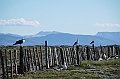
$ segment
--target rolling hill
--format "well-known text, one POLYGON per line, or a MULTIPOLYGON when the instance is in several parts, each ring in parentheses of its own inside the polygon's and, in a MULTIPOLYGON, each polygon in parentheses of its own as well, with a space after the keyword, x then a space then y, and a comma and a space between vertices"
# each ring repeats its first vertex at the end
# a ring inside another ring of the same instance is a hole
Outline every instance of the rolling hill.
POLYGON ((99 32, 95 35, 78 35, 66 33, 56 32, 57 31, 48 32, 44 32, 42 31, 34 35, 27 36, 23 36, 11 34, 5 34, 1 33, 0 36, 0 45, 11 45, 17 40, 22 39, 20 38, 25 38, 26 40, 26 42, 22 45, 44 45, 44 41, 46 40, 48 41, 48 45, 73 45, 73 44, 77 39, 79 40, 79 44, 82 45, 90 45, 90 42, 93 40, 95 40, 95 45, 101 45, 99 44, 104 45, 119 44, 120 44, 120 32, 99 32))

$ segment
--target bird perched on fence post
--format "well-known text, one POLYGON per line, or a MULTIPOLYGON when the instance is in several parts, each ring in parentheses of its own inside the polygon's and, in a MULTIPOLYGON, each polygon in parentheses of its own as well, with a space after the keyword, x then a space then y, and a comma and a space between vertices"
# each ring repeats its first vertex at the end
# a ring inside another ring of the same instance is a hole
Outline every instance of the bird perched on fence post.
POLYGON ((16 41, 13 45, 14 45, 20 44, 21 47, 21 44, 25 42, 25 39, 23 38, 20 40, 16 41))
POLYGON ((90 44, 94 44, 94 40, 90 42, 90 44))
POLYGON ((78 38, 77 41, 72 45, 74 46, 78 44, 79 43, 78 38))

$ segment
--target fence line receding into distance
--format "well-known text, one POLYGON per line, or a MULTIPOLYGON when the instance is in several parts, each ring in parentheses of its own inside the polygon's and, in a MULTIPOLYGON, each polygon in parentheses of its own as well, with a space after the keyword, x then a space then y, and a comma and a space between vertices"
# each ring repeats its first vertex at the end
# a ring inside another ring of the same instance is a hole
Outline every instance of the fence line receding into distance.
POLYGON ((45 41, 45 46, 11 46, 10 47, 8 46, 0 47, 0 60, 1 64, 0 64, 2 72, 1 70, 1 77, 4 79, 10 79, 20 74, 24 74, 26 72, 35 72, 37 70, 41 70, 51 68, 55 66, 62 65, 66 62, 67 66, 78 65, 78 66, 82 65, 82 61, 85 60, 99 60, 103 59, 105 60, 115 58, 120 58, 120 46, 118 45, 102 46, 98 46, 92 47, 95 45, 91 46, 82 46, 78 45, 74 46, 49 46, 47 45, 47 41, 45 41))

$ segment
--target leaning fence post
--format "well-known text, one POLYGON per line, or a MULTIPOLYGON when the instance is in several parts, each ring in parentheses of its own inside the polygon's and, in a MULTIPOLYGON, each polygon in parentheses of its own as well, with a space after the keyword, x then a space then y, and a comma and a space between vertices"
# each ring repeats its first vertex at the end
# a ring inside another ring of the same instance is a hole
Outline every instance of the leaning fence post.
POLYGON ((23 59, 24 55, 24 50, 22 46, 20 46, 20 68, 19 72, 20 74, 24 74, 24 63, 23 59))
POLYGON ((49 63, 48 56, 48 52, 47 41, 45 41, 45 50, 46 62, 46 69, 50 68, 49 67, 49 63))

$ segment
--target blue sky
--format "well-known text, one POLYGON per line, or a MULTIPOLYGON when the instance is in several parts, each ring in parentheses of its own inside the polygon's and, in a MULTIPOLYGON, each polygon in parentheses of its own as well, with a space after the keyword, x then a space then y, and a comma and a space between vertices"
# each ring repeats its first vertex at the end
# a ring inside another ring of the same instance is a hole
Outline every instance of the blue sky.
POLYGON ((77 34, 86 34, 93 35, 97 33, 98 32, 120 32, 120 0, 0 0, 0 33, 10 33, 22 35, 30 35, 38 33, 40 31, 56 31, 68 33, 77 34))

